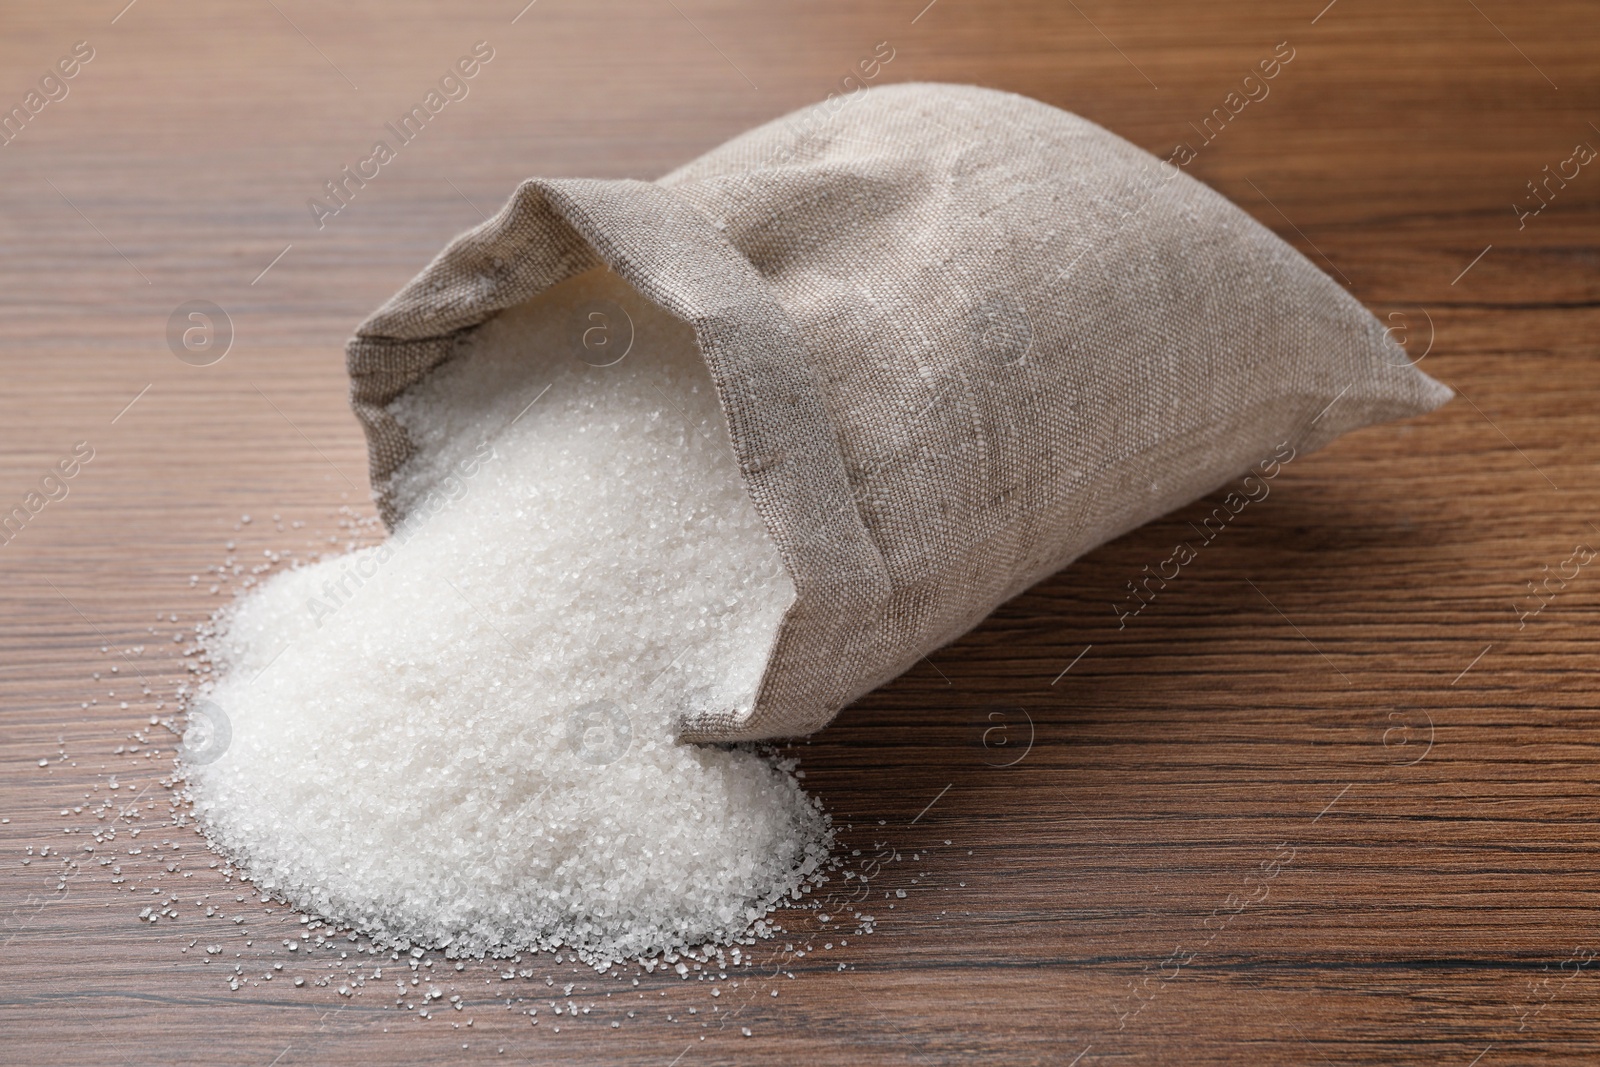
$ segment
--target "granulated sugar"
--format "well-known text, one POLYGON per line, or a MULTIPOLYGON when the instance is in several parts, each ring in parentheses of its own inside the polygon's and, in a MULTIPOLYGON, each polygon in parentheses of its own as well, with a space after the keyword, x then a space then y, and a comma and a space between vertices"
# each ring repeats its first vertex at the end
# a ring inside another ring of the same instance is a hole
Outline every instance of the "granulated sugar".
POLYGON ((741 483, 717 400, 690 331, 604 272, 590 272, 497 317, 393 409, 421 453, 398 474, 397 495, 409 517, 389 543, 277 575, 225 615, 208 649, 222 676, 206 698, 226 715, 232 741, 218 758, 187 765, 190 794, 208 837, 265 891, 385 941, 444 947, 453 955, 569 945, 594 962, 746 937, 777 901, 799 897, 827 856, 828 822, 780 760, 754 752, 677 744, 674 725, 690 707, 749 706, 780 617, 795 593, 741 483))

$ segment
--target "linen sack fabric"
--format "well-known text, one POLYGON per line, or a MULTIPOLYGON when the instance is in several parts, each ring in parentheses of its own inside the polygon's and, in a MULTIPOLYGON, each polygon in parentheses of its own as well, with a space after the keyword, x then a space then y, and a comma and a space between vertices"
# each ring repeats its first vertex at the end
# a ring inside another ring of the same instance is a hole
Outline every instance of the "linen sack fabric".
POLYGON ((1023 96, 961 85, 906 84, 868 89, 799 111, 737 137, 658 181, 528 179, 495 217, 455 239, 417 277, 362 324, 347 347, 353 406, 367 433, 372 483, 385 522, 398 521, 387 482, 413 448, 385 406, 454 353, 459 338, 493 315, 580 271, 607 265, 647 298, 692 325, 719 394, 744 482, 792 577, 797 594, 777 633, 753 708, 695 710, 681 725, 684 739, 726 741, 800 735, 824 726, 841 708, 978 624, 994 607, 1103 542, 1215 489, 1288 443, 1303 454, 1365 424, 1431 411, 1453 394, 1413 366, 1372 315, 1300 254, 1211 189, 1089 121, 1023 96))

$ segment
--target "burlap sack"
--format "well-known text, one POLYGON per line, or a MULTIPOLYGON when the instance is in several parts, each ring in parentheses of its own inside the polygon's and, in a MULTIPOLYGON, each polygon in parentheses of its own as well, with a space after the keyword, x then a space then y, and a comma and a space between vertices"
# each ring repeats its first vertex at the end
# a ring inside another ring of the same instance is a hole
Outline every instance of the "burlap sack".
POLYGON ((373 485, 386 522, 397 520, 386 484, 411 447, 385 405, 450 355, 459 334, 566 277, 603 264, 693 327, 720 395, 745 483, 797 586, 751 713, 705 712, 682 727, 689 740, 738 740, 802 734, 824 726, 839 709, 979 623, 996 606, 1099 544, 1216 488, 1289 443, 1302 454, 1364 424, 1433 410, 1452 392, 1412 367, 1371 314, 1302 256, 1209 188, 1090 122, 1025 97, 971 87, 913 84, 870 89, 801 111, 740 136, 658 181, 528 179, 494 218, 454 240, 424 271, 359 327, 347 350, 353 405, 367 432, 373 485))

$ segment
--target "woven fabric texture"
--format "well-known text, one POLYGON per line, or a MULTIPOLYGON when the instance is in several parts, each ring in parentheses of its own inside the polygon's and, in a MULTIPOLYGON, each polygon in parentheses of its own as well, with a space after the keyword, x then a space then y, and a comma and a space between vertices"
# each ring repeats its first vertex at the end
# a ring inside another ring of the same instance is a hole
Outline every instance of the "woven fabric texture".
POLYGON ((606 266, 694 329, 723 406, 744 481, 791 575, 798 593, 777 634, 753 709, 703 711, 681 728, 686 739, 723 741, 801 735, 825 725, 841 708, 978 624, 994 607, 1103 542, 1213 490, 1290 444, 1304 454, 1357 427, 1435 409, 1452 391, 1414 368, 1372 315, 1304 257, 1211 189, 1089 121, 1028 98, 974 87, 911 83, 871 89, 802 110, 738 137, 658 181, 526 180, 495 217, 461 236, 361 326, 347 347, 353 406, 367 433, 372 482, 385 522, 397 521, 387 482, 412 449, 386 405, 452 354, 462 334, 576 272, 606 266))

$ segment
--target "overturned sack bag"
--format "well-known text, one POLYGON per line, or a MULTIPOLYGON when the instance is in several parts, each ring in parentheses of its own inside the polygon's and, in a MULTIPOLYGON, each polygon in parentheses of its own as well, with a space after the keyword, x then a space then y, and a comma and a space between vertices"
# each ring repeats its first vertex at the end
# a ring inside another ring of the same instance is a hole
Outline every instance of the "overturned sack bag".
POLYGON ((797 594, 779 629, 752 709, 701 712, 681 727, 685 739, 725 741, 799 735, 824 726, 841 708, 978 624, 996 606, 1105 541, 1215 489, 1287 443, 1302 454, 1364 424, 1431 411, 1452 391, 1414 368, 1374 317, 1304 257, 1211 189, 1089 121, 1025 97, 972 87, 911 83, 860 91, 792 114, 738 137, 658 181, 528 179, 495 217, 461 236, 359 328, 347 347, 353 406, 367 433, 372 481, 384 521, 399 520, 389 478, 414 450, 386 406, 449 357, 463 333, 572 275, 606 265, 654 303, 690 324, 716 386, 744 482, 792 578, 797 594))

